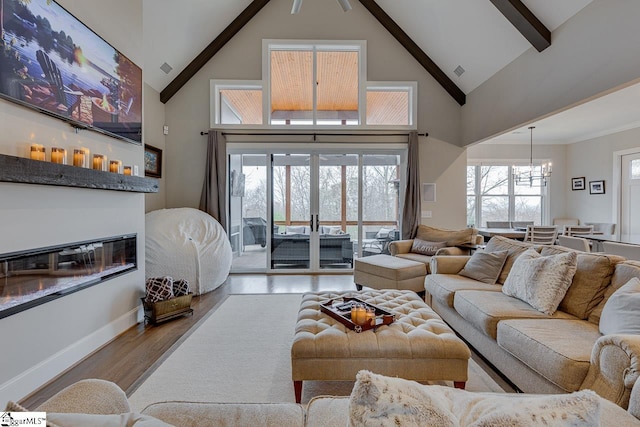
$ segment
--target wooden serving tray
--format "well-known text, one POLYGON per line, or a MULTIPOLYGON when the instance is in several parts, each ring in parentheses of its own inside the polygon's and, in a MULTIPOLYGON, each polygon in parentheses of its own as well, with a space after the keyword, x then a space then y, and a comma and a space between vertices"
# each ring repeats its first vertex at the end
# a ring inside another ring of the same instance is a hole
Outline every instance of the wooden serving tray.
POLYGON ((354 297, 343 297, 344 302, 336 307, 333 306, 333 299, 329 300, 322 304, 320 306, 321 311, 338 321, 350 329, 354 330, 357 333, 371 329, 375 330, 379 326, 391 324, 395 319, 395 315, 388 311, 354 297), (351 321, 351 304, 361 303, 367 308, 373 308, 375 312, 374 324, 359 325, 351 321))

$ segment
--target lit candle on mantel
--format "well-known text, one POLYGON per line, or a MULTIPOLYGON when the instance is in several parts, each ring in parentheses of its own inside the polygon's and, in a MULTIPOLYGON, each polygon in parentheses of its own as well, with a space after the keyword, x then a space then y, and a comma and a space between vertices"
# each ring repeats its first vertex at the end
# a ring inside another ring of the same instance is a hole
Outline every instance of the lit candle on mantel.
POLYGON ((110 172, 115 173, 120 173, 120 170, 122 162, 119 160, 111 160, 109 166, 109 168, 110 172))
POLYGON ((93 157, 93 168, 94 170, 105 171, 107 170, 106 163, 107 165, 107 160, 105 156, 101 154, 94 154, 93 157))
POLYGON ((79 167, 86 167, 86 159, 84 149, 80 148, 81 149, 74 149, 73 156, 73 165, 79 167))
POLYGON ((129 176, 133 175, 132 174, 132 167, 130 166, 124 166, 124 175, 129 176))
POLYGON ((33 160, 45 161, 45 149, 42 145, 38 144, 31 144, 30 151, 30 158, 33 160))
POLYGON ((51 150, 51 162, 54 163, 67 165, 67 156, 66 149, 61 148, 57 147, 53 147, 51 150))

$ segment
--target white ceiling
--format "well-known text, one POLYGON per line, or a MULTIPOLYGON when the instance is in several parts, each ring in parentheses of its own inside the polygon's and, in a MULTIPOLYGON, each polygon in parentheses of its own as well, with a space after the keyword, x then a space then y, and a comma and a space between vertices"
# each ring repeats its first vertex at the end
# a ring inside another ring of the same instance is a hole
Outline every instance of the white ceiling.
MULTIPOLYGON (((527 50, 534 48, 498 10, 489 0, 376 0, 379 4, 441 69, 467 94, 484 82, 527 50), (461 65, 466 71, 458 78, 452 70, 461 65)), ((143 5, 144 33, 144 68, 145 82, 160 92, 236 17, 250 4, 252 0, 189 0, 182 2, 171 0, 144 0, 143 5), (174 69, 166 75, 159 67, 166 62, 174 69)), ((534 141, 544 143, 570 143, 628 128, 640 126, 640 105, 637 101, 640 91, 640 84, 579 106, 552 117, 535 122, 534 141)), ((556 29, 593 0, 521 0, 552 33, 556 29)), ((529 142, 529 132, 525 126, 491 140, 493 142, 529 142)), ((339 7, 335 0, 305 0, 327 2, 332 7, 339 7)), ((365 10, 357 8, 347 13, 365 10)))

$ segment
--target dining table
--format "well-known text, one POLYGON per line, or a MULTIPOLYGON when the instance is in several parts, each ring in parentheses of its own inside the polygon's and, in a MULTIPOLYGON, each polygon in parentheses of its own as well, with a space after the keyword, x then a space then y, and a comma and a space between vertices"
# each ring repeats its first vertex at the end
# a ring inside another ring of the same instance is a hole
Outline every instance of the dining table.
POLYGON ((482 235, 485 239, 487 241, 495 236, 500 236, 513 239, 520 240, 524 240, 526 233, 526 229, 520 228, 478 228, 478 234, 482 235))

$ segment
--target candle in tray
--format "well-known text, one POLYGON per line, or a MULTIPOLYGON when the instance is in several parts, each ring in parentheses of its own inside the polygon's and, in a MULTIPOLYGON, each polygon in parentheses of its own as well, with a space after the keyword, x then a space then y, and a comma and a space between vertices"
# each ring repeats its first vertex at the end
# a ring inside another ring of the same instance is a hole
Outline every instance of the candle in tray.
POLYGON ((129 176, 133 175, 132 174, 132 167, 130 166, 124 166, 124 175, 129 176))
POLYGON ((372 307, 367 307, 366 312, 366 324, 368 324, 374 326, 375 324, 375 309, 372 307))
POLYGON ((52 163, 63 164, 67 165, 67 154, 66 149, 55 147, 54 146, 51 150, 51 161, 52 163))
POLYGON ((45 149, 42 145, 38 144, 32 144, 30 148, 30 158, 33 160, 37 160, 44 161, 45 159, 45 149))
POLYGON ((107 170, 107 159, 104 155, 100 154, 94 154, 93 157, 93 168, 94 170, 105 171, 107 170))
POLYGON ((109 164, 109 171, 113 173, 121 173, 121 166, 122 162, 119 160, 111 160, 109 164))
POLYGON ((73 154, 73 165, 79 167, 86 167, 86 160, 85 153, 84 149, 80 148, 81 149, 74 149, 73 154))
POLYGON ((366 324, 366 310, 364 306, 360 304, 360 306, 356 308, 356 321, 355 323, 362 326, 366 324))

